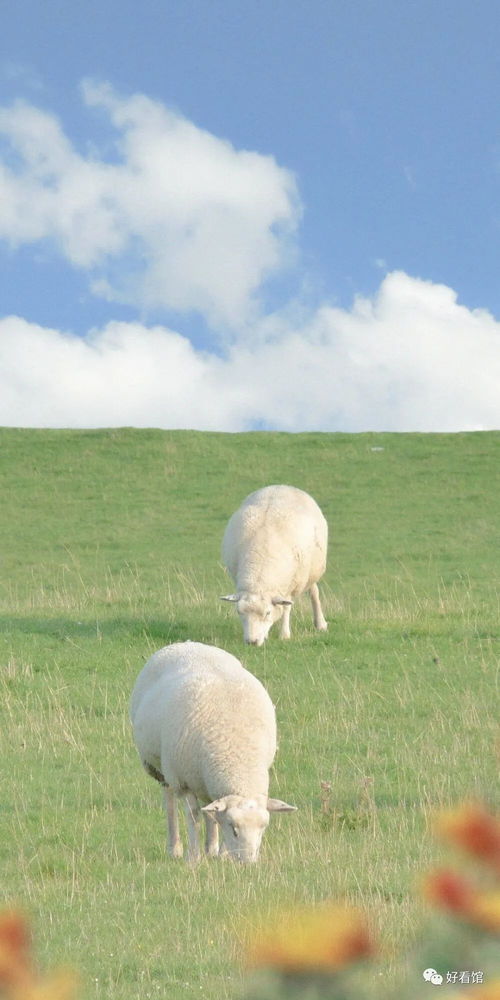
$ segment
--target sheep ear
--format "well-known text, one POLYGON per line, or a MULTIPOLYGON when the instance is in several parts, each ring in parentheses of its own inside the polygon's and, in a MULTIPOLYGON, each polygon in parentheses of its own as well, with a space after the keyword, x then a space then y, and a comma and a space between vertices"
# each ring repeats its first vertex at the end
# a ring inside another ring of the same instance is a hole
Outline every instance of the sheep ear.
POLYGON ((276 799, 272 798, 268 798, 267 803, 267 808, 269 812, 279 811, 280 812, 286 812, 297 811, 297 807, 288 804, 281 800, 276 799))
POLYGON ((238 602, 239 600, 239 595, 237 594, 232 594, 230 595, 220 596, 220 599, 224 601, 233 602, 238 602))
POLYGON ((223 812, 227 809, 227 802, 226 798, 220 798, 222 799, 215 800, 207 805, 202 807, 202 811, 211 814, 215 814, 223 812))
POLYGON ((272 599, 272 604, 275 605, 291 605, 294 603, 290 600, 279 597, 276 597, 272 599))

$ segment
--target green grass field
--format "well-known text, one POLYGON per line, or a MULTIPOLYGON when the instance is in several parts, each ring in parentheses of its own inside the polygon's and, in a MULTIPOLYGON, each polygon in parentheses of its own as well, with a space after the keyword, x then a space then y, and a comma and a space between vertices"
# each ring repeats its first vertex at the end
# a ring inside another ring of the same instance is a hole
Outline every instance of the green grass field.
POLYGON ((1 892, 4 902, 21 904, 32 917, 39 961, 45 967, 68 962, 81 970, 84 999, 141 1000, 148 997, 221 999, 237 995, 241 982, 241 941, 249 929, 279 904, 346 898, 365 907, 382 942, 390 975, 397 976, 399 950, 414 939, 424 915, 415 887, 419 874, 440 856, 428 826, 431 809, 477 794, 498 809, 500 434, 223 434, 129 430, 38 431, 0 430, 1 631, 0 648, 2 789, 0 795, 1 892), (186 638, 216 644, 237 655, 266 685, 277 707, 280 744, 270 792, 299 806, 298 813, 272 817, 257 867, 205 860, 196 868, 167 858, 160 789, 142 771, 131 738, 128 717, 129 692, 146 658, 161 645, 186 638), (329 632, 314 634, 308 598, 302 598, 292 613, 292 641, 284 644, 273 633, 264 648, 245 647, 235 610, 218 598, 232 588, 219 562, 222 532, 228 517, 251 490, 283 481, 311 492, 330 524, 330 562, 321 588, 329 632))

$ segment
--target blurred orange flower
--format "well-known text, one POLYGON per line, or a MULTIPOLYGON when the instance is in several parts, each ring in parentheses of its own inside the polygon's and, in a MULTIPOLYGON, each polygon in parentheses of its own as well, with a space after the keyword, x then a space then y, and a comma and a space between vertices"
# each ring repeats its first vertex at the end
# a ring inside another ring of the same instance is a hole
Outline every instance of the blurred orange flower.
POLYGON ((477 923, 491 932, 500 934, 500 892, 481 892, 477 893, 473 908, 474 918, 477 923))
POLYGON ((73 1000, 77 983, 74 974, 65 970, 58 970, 47 978, 41 979, 37 977, 33 969, 30 952, 31 938, 26 918, 19 911, 0 911, 0 996, 10 1000, 73 1000))
POLYGON ((429 873, 423 880, 423 895, 429 902, 462 915, 469 912, 474 902, 476 891, 471 885, 453 871, 445 870, 440 870, 429 873))
POLYGON ((0 989, 8 988, 26 983, 30 980, 32 973, 29 953, 30 937, 28 925, 23 915, 16 911, 6 910, 0 913, 0 989))
POLYGON ((358 910, 328 904, 312 908, 298 908, 290 913, 278 914, 270 925, 261 928, 247 949, 247 963, 254 967, 274 967, 287 972, 334 971, 358 959, 371 955, 374 948, 365 919, 358 910))
POLYGON ((459 846, 474 856, 490 864, 500 872, 500 820, 492 815, 480 804, 469 802, 453 810, 445 811, 438 816, 436 823, 436 831, 443 838, 459 846))
POLYGON ((423 884, 423 894, 428 901, 452 912, 460 917, 478 925, 493 933, 500 933, 500 892, 486 892, 480 891, 454 872, 446 870, 441 870, 427 874, 423 884))

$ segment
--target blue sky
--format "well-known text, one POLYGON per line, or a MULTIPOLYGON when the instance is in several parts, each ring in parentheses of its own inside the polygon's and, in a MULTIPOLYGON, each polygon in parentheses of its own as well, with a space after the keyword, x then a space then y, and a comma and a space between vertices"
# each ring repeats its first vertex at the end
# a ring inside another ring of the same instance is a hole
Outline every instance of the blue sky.
POLYGON ((153 0, 68 4, 47 0, 3 0, 0 58, 0 423, 40 426, 94 426, 124 424, 242 430, 257 426, 291 430, 462 430, 500 427, 500 190, 500 21, 494 0, 269 0, 248 4, 238 0, 153 0))

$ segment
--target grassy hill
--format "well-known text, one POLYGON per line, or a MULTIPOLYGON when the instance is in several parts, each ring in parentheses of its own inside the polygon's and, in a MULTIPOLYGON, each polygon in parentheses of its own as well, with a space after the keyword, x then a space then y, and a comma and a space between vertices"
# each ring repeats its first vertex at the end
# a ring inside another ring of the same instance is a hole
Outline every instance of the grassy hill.
POLYGON ((2 789, 0 795, 0 853, 2 898, 21 903, 32 916, 42 963, 71 962, 82 971, 85 998, 230 997, 238 990, 241 935, 274 905, 343 897, 367 907, 393 969, 398 950, 418 929, 423 910, 414 889, 418 875, 438 854, 427 824, 430 809, 477 793, 498 806, 498 737, 500 434, 224 434, 130 430, 42 431, 0 430, 0 552, 0 649, 2 789), (205 861, 196 868, 166 858, 160 789, 142 772, 129 732, 128 700, 136 675, 151 652, 169 642, 190 638, 218 645, 237 655, 266 685, 277 707, 280 742, 270 792, 299 806, 297 814, 272 817, 258 867, 205 861), (218 598, 232 588, 219 562, 221 536, 229 515, 252 489, 279 481, 303 488, 317 499, 330 525, 330 562, 321 588, 329 632, 315 634, 307 597, 292 612, 292 641, 284 644, 273 633, 264 648, 245 647, 235 610, 218 598))

